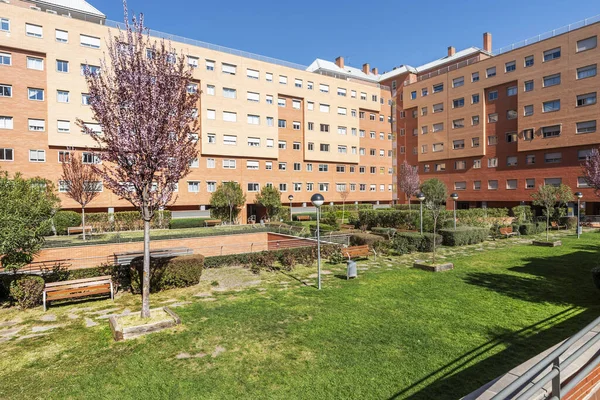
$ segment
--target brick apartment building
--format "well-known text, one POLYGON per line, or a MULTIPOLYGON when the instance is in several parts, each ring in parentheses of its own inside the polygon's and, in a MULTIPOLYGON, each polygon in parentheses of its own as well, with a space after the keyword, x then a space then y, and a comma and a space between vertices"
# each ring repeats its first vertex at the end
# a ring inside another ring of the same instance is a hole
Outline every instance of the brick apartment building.
MULTIPOLYGON (((261 213, 253 204, 255 194, 265 183, 280 188, 285 203, 291 193, 294 206, 310 205, 311 194, 322 192, 328 202, 341 203, 340 192, 349 191, 347 202, 381 204, 407 201, 396 189, 397 166, 405 160, 418 167, 422 180, 437 176, 460 195, 459 207, 510 206, 530 199, 529 193, 539 184, 563 182, 584 193, 589 213, 599 214, 592 190, 582 187, 580 164, 587 151, 600 142, 596 135, 597 39, 599 24, 590 24, 493 56, 490 35, 485 33, 483 49, 473 47, 457 52, 450 46, 447 57, 419 67, 402 66, 383 74, 366 64, 360 69, 347 66, 341 56, 334 62, 318 59, 308 67, 155 32, 155 37, 168 37, 192 66, 197 85, 190 90, 203 90, 198 114, 202 129, 197 133, 199 157, 192 165, 192 172, 179 183, 175 211, 207 209, 211 193, 221 181, 236 180, 248 194, 241 218, 261 213)), ((59 1, 0 0, 0 169, 32 176, 43 176, 55 182, 61 193, 61 163, 75 151, 86 163, 98 162, 93 153, 94 142, 74 124, 78 117, 97 130, 87 103, 87 87, 80 69, 97 67, 106 45, 107 34, 119 26, 83 0, 59 1)), ((105 189, 91 205, 95 210, 128 209, 130 205, 105 189)), ((60 193, 64 209, 78 206, 60 193)))

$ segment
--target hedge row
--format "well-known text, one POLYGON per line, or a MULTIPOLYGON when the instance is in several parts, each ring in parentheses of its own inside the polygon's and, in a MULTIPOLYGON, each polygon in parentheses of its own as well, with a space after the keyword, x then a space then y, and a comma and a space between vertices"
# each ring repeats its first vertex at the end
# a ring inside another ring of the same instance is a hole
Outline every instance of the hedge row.
POLYGON ((443 238, 443 244, 447 246, 460 246, 480 243, 486 240, 489 234, 489 229, 480 227, 460 226, 455 229, 441 229, 439 232, 443 238))
MULTIPOLYGON (((86 213, 86 226, 92 226, 95 232, 107 232, 137 230, 143 230, 143 222, 138 211, 122 211, 124 212, 106 213, 86 213)), ((53 218, 54 227, 58 235, 66 235, 69 227, 81 226, 82 220, 80 212, 71 211, 58 211, 53 218)), ((168 209, 161 212, 157 212, 151 223, 151 228, 154 229, 168 227, 171 220, 171 213, 168 209)), ((48 236, 54 234, 50 225, 44 235, 48 236)))
POLYGON ((398 254, 408 254, 416 251, 421 252, 433 252, 434 240, 436 247, 442 245, 442 236, 438 234, 428 233, 423 234, 410 232, 398 232, 392 241, 391 246, 398 254))
POLYGON ((179 218, 177 219, 171 219, 169 225, 169 229, 181 229, 190 228, 205 227, 205 221, 210 219, 208 218, 179 218))
MULTIPOLYGON (((150 273, 150 288, 151 292, 155 292, 163 290, 193 286, 199 283, 204 265, 204 256, 200 255, 191 255, 169 258, 151 258, 150 273)), ((134 293, 141 293, 143 272, 143 255, 133 259, 130 265, 131 277, 131 288, 134 293)))

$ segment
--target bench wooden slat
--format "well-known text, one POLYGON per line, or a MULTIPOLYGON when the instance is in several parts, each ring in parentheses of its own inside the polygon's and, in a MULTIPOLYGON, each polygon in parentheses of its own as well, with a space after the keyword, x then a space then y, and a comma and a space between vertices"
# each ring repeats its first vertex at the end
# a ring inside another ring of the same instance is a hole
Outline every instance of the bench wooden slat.
POLYGON ((311 217, 309 216, 298 216, 296 217, 297 221, 310 221, 311 219, 311 217))
POLYGON ((67 289, 82 289, 88 287, 92 287, 100 285, 110 285, 111 281, 110 278, 106 280, 102 280, 91 282, 86 282, 82 283, 65 285, 51 287, 44 290, 49 293, 67 289))
POLYGON ((110 294, 110 287, 100 287, 90 290, 83 291, 77 292, 69 291, 65 291, 64 293, 52 295, 47 297, 47 301, 59 300, 71 298, 88 296, 102 294, 110 294))
POLYGON ((60 296, 71 293, 78 293, 91 292, 99 290, 102 290, 110 292, 110 283, 101 284, 92 286, 81 287, 77 288, 66 287, 56 291, 51 292, 47 292, 47 299, 55 298, 58 296, 60 296))
POLYGON ((349 258, 360 256, 366 256, 368 257, 370 253, 376 254, 374 250, 370 249, 368 245, 362 245, 360 246, 355 246, 349 247, 342 249, 342 254, 348 257, 349 258))
POLYGON ((63 286, 66 284, 75 284, 89 282, 93 282, 105 280, 110 281, 111 277, 110 275, 105 275, 107 276, 101 276, 90 278, 85 278, 74 280, 49 283, 45 283, 45 288, 49 288, 57 286, 63 286))

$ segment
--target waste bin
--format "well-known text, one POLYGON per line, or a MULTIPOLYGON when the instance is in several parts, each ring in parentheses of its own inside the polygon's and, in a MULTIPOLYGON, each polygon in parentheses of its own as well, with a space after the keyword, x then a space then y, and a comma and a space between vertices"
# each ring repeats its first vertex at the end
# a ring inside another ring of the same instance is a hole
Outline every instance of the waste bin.
POLYGON ((356 262, 352 260, 348 260, 347 263, 347 279, 354 278, 358 277, 357 276, 357 266, 356 262))

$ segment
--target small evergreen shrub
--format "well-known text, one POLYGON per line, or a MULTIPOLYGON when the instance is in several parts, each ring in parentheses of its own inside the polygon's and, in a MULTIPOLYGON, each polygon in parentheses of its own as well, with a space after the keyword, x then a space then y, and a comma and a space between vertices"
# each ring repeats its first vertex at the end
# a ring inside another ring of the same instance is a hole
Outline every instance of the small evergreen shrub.
POLYGON ((374 248, 377 242, 386 240, 384 238, 378 235, 371 234, 367 233, 355 233, 350 236, 349 243, 350 246, 355 246, 368 245, 372 248, 374 248))
POLYGON ((285 271, 291 271, 296 264, 296 258, 293 252, 289 249, 285 249, 280 253, 278 258, 280 263, 285 271))
POLYGON ((442 229, 438 232, 442 235, 443 239, 442 243, 447 246, 461 246, 480 243, 486 240, 490 231, 486 228, 466 226, 460 226, 455 229, 442 229))
POLYGON ((74 211, 59 211, 53 216, 54 224, 56 231, 58 235, 65 235, 68 233, 67 230, 70 227, 76 227, 81 225, 81 214, 74 211))
POLYGON ((535 235, 537 232, 536 228, 536 224, 532 223, 524 223, 520 225, 518 230, 521 235, 526 236, 531 235, 535 235))
POLYGON ((180 218, 176 219, 171 219, 169 223, 169 229, 181 229, 192 228, 203 227, 205 226, 205 222, 209 218, 180 218))
POLYGON ((42 277, 33 275, 22 275, 11 281, 10 286, 10 298, 17 303, 21 309, 32 308, 42 303, 42 295, 44 288, 44 281, 42 277))
POLYGON ((371 233, 381 236, 389 240, 393 238, 397 231, 395 228, 389 228, 375 227, 371 229, 371 233))
MULTIPOLYGON (((155 292, 168 289, 193 286, 199 283, 204 265, 204 256, 200 255, 190 255, 168 258, 150 258, 150 288, 151 292, 155 292)), ((131 288, 136 293, 140 293, 142 287, 143 265, 143 257, 141 256, 133 259, 130 265, 131 275, 131 288)))
POLYGON ((333 251, 329 257, 329 263, 334 264, 340 264, 344 262, 345 262, 346 258, 343 256, 342 251, 339 247, 334 251, 333 251))
POLYGON ((400 254, 408 254, 416 251, 423 252, 432 252, 435 239, 436 247, 442 245, 442 236, 438 234, 426 233, 422 235, 418 233, 408 232, 398 232, 392 241, 391 248, 400 254))

